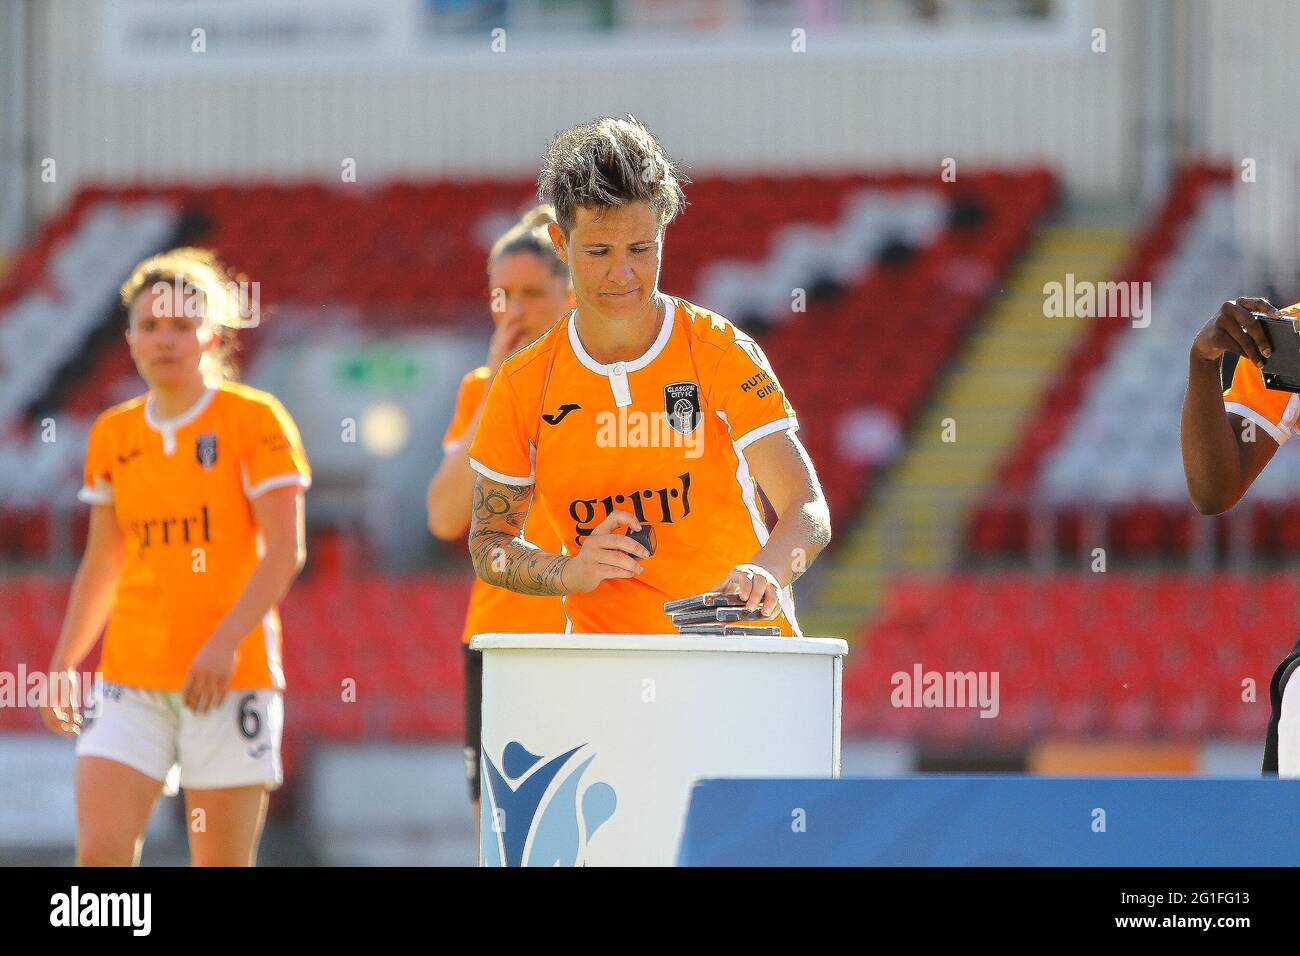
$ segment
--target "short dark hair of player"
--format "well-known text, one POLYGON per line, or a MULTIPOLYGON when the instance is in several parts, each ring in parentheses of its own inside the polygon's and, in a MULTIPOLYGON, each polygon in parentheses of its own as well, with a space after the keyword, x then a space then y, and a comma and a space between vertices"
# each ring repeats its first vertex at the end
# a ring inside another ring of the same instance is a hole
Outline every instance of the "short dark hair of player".
POLYGON ((574 226, 578 207, 607 207, 645 201, 658 215, 661 227, 670 223, 686 204, 682 185, 691 181, 668 157, 650 130, 629 113, 626 119, 606 117, 561 131, 547 146, 538 180, 538 199, 555 207, 558 224, 568 236, 574 226))

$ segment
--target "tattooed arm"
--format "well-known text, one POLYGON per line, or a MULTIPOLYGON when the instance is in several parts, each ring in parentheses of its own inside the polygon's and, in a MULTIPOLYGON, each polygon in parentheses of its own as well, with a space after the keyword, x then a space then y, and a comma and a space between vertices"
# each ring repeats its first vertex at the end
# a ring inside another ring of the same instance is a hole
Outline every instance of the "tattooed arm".
POLYGON ((549 596, 592 591, 607 578, 632 578, 643 570, 636 558, 649 556, 641 545, 622 534, 614 533, 621 527, 640 527, 635 517, 627 512, 614 512, 588 535, 577 555, 565 556, 544 552, 523 538, 522 531, 533 496, 533 487, 506 484, 478 475, 473 492, 469 547, 476 574, 487 583, 526 595, 549 596))
POLYGON ((473 491, 469 546, 476 573, 485 582, 520 593, 532 595, 561 595, 567 593, 561 584, 562 568, 572 559, 542 551, 522 537, 522 530, 533 496, 533 485, 519 486, 502 483, 477 475, 473 491))

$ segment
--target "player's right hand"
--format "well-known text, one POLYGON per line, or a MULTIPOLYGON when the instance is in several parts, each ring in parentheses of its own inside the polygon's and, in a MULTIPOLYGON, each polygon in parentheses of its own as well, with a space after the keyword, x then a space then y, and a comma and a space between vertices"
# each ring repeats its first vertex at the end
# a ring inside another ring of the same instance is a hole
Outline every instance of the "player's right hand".
POLYGON ((487 365, 494 375, 504 360, 524 346, 528 344, 526 340, 527 328, 519 315, 505 315, 497 324, 490 340, 487 365))
POLYGON ((48 729, 57 734, 68 737, 78 737, 83 725, 83 718, 78 705, 79 688, 77 674, 72 671, 52 672, 52 678, 49 682, 50 703, 39 708, 42 719, 48 729))
POLYGON ((568 593, 585 593, 593 591, 605 580, 619 578, 634 578, 645 570, 639 560, 649 557, 648 549, 619 531, 625 527, 640 531, 641 525, 634 515, 624 511, 613 511, 584 540, 579 552, 563 568, 561 580, 568 593))
POLYGON ((1261 368, 1271 353, 1269 341, 1258 316, 1263 315, 1273 318, 1280 317, 1278 310, 1264 298, 1241 297, 1223 303, 1217 314, 1203 326, 1194 339, 1193 353, 1208 361, 1217 361, 1225 351, 1237 353, 1261 368))

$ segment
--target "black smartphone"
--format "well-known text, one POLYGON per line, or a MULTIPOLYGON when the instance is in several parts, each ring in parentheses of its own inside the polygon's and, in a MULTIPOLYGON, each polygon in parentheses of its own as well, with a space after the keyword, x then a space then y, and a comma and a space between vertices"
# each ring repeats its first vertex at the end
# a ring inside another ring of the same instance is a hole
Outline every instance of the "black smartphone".
POLYGON ((654 555, 656 548, 656 538, 654 526, 645 522, 641 522, 641 529, 638 531, 633 531, 630 527, 625 534, 645 547, 650 557, 654 555))
POLYGON ((1300 393, 1300 335, 1291 319, 1276 319, 1259 315, 1259 320, 1270 343, 1271 353, 1263 365, 1263 379, 1265 388, 1300 393))

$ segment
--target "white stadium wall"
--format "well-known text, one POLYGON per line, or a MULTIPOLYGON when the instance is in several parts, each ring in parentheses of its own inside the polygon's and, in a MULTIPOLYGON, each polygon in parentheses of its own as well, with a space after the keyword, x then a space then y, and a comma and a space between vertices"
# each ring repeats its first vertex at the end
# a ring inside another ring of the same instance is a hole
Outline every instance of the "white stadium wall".
POLYGON ((1225 159, 1258 158, 1264 150, 1283 148, 1294 157, 1299 137, 1295 128, 1300 114, 1300 77, 1291 66, 1291 53, 1300 31, 1300 5, 1292 0, 1245 0, 1229 3, 1216 3, 1199 0, 1195 4, 1196 42, 1188 44, 1188 81, 1195 93, 1189 136, 1193 142, 1204 143, 1225 159))
POLYGON ((38 0, 30 20, 28 131, 32 161, 56 160, 57 181, 42 184, 33 173, 32 212, 43 216, 86 179, 335 178, 345 157, 357 160, 358 179, 405 175, 532 174, 545 140, 560 128, 601 114, 631 111, 643 117, 688 166, 708 171, 938 164, 947 156, 971 164, 1047 161, 1059 171, 1072 195, 1111 201, 1133 194, 1155 143, 1229 159, 1255 154, 1272 135, 1287 142, 1300 102, 1300 86, 1282 66, 1300 26, 1300 5, 1290 1, 1059 0, 1049 22, 988 30, 882 27, 869 35, 807 28, 807 54, 792 54, 789 31, 689 40, 538 35, 521 28, 506 36, 506 53, 495 53, 483 42, 412 40, 419 0, 226 3, 202 0, 176 5, 138 0, 38 0), (358 39, 309 37, 292 50, 221 57, 220 45, 202 54, 140 30, 140 24, 228 21, 237 31, 259 12, 320 27, 341 24, 358 39), (1151 118, 1151 71, 1166 56, 1172 65, 1167 116, 1151 118), (1106 53, 1092 52, 1097 28, 1105 30, 1106 53))
MULTIPOLYGON (((356 159, 359 176, 502 174, 532 175, 545 140, 560 128, 598 115, 630 111, 644 117, 681 160, 698 170, 935 166, 948 156, 972 165, 1045 161, 1060 170, 1069 188, 1083 195, 1114 196, 1133 184, 1138 174, 1143 22, 1137 5, 1120 0, 1061 0, 1049 23, 1009 26, 996 32, 884 28, 871 35, 833 35, 808 27, 806 54, 793 54, 788 30, 715 40, 551 38, 535 43, 522 29, 507 37, 507 53, 491 53, 488 37, 469 45, 412 48, 401 22, 411 12, 408 0, 361 5, 328 0, 303 6, 320 22, 345 17, 363 38, 351 54, 334 49, 221 59, 219 48, 200 54, 144 36, 130 17, 139 0, 123 0, 111 9, 98 0, 43 0, 32 17, 32 156, 57 160, 57 182, 35 186, 34 211, 42 216, 85 179, 212 179, 337 177, 344 157, 356 159), (1106 30, 1106 53, 1091 52, 1095 28, 1106 30)), ((182 5, 146 4, 143 9, 205 22, 244 7, 199 0, 182 5)), ((264 0, 252 9, 281 10, 283 0, 264 0)))

